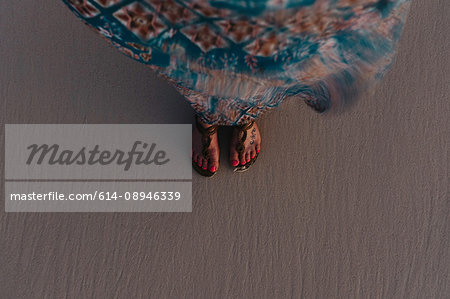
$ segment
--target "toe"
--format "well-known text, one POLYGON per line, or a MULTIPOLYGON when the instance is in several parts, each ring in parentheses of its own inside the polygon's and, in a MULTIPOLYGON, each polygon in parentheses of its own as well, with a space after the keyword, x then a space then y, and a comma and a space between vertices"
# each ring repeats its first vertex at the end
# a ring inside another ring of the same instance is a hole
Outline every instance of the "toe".
POLYGON ((245 161, 248 162, 250 161, 250 152, 247 152, 245 155, 245 161))
POLYGON ((259 152, 261 148, 261 145, 259 144, 257 144, 255 148, 256 148, 256 153, 260 153, 259 152))
POLYGON ((206 170, 208 165, 208 161, 206 159, 202 158, 202 166, 201 164, 202 169, 206 170))
POLYGON ((218 168, 218 161, 210 161, 212 162, 208 163, 208 170, 212 172, 216 172, 218 168))
POLYGON ((232 150, 230 154, 230 159, 231 163, 233 166, 237 166, 239 163, 239 158, 238 153, 234 150, 232 150))
POLYGON ((244 165, 246 163, 245 156, 246 155, 242 155, 242 158, 241 156, 240 161, 241 165, 244 165))
POLYGON ((256 155, 256 150, 252 150, 251 152, 250 150, 250 158, 253 159, 256 155))

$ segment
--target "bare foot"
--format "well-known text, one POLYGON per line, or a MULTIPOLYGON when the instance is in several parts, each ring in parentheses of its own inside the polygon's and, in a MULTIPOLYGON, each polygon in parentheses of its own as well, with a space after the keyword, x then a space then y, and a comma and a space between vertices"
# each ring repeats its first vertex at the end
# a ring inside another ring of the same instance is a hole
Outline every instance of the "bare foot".
MULTIPOLYGON (((202 136, 201 132, 197 128, 196 124, 193 125, 192 146, 192 156, 194 161, 201 167, 205 170, 207 169, 212 172, 216 172, 219 166, 219 150, 218 137, 217 131, 209 137, 212 139, 208 148, 209 152, 209 158, 204 157, 202 151, 203 149, 202 136)), ((212 126, 199 120, 203 128, 207 129, 212 126)))
POLYGON ((242 155, 239 155, 238 151, 236 150, 236 146, 238 142, 238 129, 236 126, 234 129, 231 142, 230 155, 230 161, 233 166, 238 166, 239 164, 243 165, 248 162, 255 157, 258 152, 259 154, 261 143, 261 136, 258 127, 256 123, 254 123, 253 126, 248 129, 246 138, 243 144, 244 148, 242 155))

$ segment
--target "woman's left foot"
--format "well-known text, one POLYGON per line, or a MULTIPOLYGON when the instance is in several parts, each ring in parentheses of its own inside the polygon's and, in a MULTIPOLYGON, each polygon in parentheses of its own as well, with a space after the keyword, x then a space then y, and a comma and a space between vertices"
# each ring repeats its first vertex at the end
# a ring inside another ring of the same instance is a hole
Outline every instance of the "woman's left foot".
POLYGON ((219 148, 217 132, 218 126, 216 125, 209 125, 203 122, 196 115, 196 122, 193 128, 193 132, 192 139, 193 144, 191 156, 192 156, 192 164, 195 170, 201 175, 209 177, 215 174, 218 168, 219 164, 219 148))
POLYGON ((252 122, 242 126, 238 126, 234 127, 231 143, 230 154, 230 161, 233 167, 235 167, 235 171, 243 171, 247 169, 254 161, 258 155, 261 149, 261 136, 257 124, 254 122, 252 122))

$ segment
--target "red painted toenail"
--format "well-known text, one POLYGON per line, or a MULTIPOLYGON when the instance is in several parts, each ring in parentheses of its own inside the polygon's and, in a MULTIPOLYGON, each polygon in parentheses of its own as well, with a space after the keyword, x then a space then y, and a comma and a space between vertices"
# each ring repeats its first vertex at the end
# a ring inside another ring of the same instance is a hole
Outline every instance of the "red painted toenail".
POLYGON ((252 159, 256 156, 254 155, 250 157, 252 158, 252 159))
POLYGON ((240 163, 236 160, 233 160, 232 163, 233 166, 236 166, 240 163))
POLYGON ((257 152, 258 153, 261 151, 258 149, 257 152))
POLYGON ((248 162, 251 160, 249 159, 247 160, 245 161, 248 162))
POLYGON ((200 163, 198 163, 198 166, 201 167, 203 165, 200 163))
POLYGON ((197 159, 193 159, 195 160, 193 161, 197 163, 197 159))
POLYGON ((244 163, 246 162, 241 162, 242 165, 246 164, 244 163))
POLYGON ((214 166, 213 165, 210 169, 211 172, 215 172, 216 171, 216 167, 214 166))

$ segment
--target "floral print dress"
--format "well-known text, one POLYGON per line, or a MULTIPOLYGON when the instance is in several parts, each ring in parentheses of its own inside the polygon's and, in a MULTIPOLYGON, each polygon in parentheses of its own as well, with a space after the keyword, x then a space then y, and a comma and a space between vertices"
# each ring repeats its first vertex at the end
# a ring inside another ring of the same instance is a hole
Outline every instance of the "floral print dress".
POLYGON ((201 118, 209 124, 230 125, 243 124, 258 117, 264 112, 278 106, 286 97, 294 97, 303 100, 318 112, 323 112, 346 97, 380 80, 393 62, 395 51, 409 8, 410 0, 231 0, 222 1, 194 0, 188 1, 172 0, 62 0, 66 5, 88 25, 123 53, 151 68, 174 85, 201 118))

